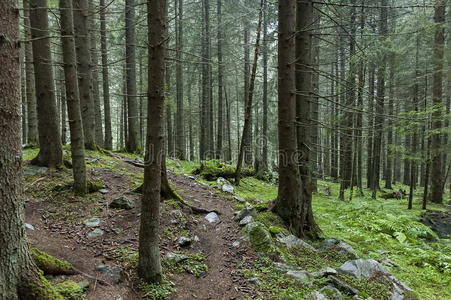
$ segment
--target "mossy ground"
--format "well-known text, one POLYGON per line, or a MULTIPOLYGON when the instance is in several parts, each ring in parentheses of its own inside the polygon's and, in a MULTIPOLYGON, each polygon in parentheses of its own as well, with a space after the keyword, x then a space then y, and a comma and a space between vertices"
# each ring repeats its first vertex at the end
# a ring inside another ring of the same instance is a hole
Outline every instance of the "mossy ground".
MULTIPOLYGON (((352 245, 362 257, 376 259, 388 258, 396 263, 398 267, 387 267, 395 276, 408 285, 423 299, 446 299, 451 298, 451 272, 450 268, 451 260, 450 254, 451 244, 449 239, 441 239, 429 228, 420 222, 421 215, 425 212, 421 208, 421 201, 422 189, 418 189, 415 194, 413 210, 407 210, 407 200, 387 199, 378 198, 373 201, 370 190, 364 189, 364 196, 360 196, 358 191, 354 189, 352 202, 338 200, 339 184, 327 181, 318 181, 318 192, 314 194, 313 208, 316 219, 325 237, 336 237, 352 245), (377 250, 384 250, 390 253, 382 254, 377 250)), ((244 198, 257 207, 264 207, 277 196, 277 185, 251 177, 241 179, 240 186, 235 186, 235 195, 244 198), (263 200, 263 203, 254 202, 255 199, 263 200)), ((314 270, 322 266, 338 266, 344 261, 344 257, 335 257, 331 253, 320 256, 307 253, 293 253, 293 263, 310 270, 314 270)), ((288 279, 280 278, 268 271, 266 266, 266 272, 261 272, 268 290, 281 290, 281 288, 271 289, 271 285, 284 287, 289 290, 272 295, 277 299, 298 299, 297 292, 290 291, 288 279), (289 297, 285 295, 295 295, 289 297)), ((269 212, 261 212, 256 216, 256 220, 261 222, 271 229, 275 233, 283 230, 283 222, 276 216, 269 212)), ((174 163, 167 163, 173 167, 175 171, 182 174, 189 174, 197 165, 189 162, 179 162, 176 167, 174 163)), ((443 210, 444 206, 428 203, 428 209, 443 210)), ((369 291, 377 289, 378 282, 369 284, 365 289, 369 291)), ((395 191, 401 188, 408 190, 406 186, 397 184, 393 187, 395 191)), ((199 181, 215 186, 215 182, 200 179, 199 181)), ((245 204, 237 202, 235 208, 240 209, 245 204)), ((349 190, 344 197, 349 200, 349 190)), ((257 264, 257 268, 263 268, 261 264, 257 264)))

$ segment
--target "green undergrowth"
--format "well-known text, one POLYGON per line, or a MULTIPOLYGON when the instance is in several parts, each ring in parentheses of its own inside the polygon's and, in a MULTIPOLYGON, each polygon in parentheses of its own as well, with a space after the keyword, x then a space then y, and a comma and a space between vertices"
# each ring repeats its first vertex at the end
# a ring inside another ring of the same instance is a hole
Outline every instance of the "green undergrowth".
POLYGON ((59 293, 64 296, 64 299, 69 300, 81 300, 86 299, 84 294, 84 290, 80 285, 75 282, 71 280, 67 280, 59 283, 55 285, 55 290, 59 293))
MULTIPOLYGON (((424 212, 421 208, 422 189, 415 191, 414 206, 413 210, 407 210, 407 198, 402 200, 377 198, 376 200, 371 199, 371 191, 364 189, 363 196, 354 188, 352 202, 338 200, 339 184, 327 181, 318 181, 318 191, 314 194, 313 209, 316 220, 322 230, 324 238, 329 237, 339 238, 354 247, 361 257, 379 260, 387 258, 396 263, 397 267, 385 267, 398 278, 409 286, 423 299, 451 299, 451 279, 450 262, 451 244, 449 239, 439 238, 431 229, 420 222, 421 216, 424 212)), ((263 210, 269 202, 277 197, 277 186, 273 184, 252 177, 242 178, 240 186, 235 186, 235 195, 245 199, 260 211, 254 219, 266 225, 273 234, 283 231, 284 225, 280 218, 271 213, 263 210), (256 198, 264 201, 262 203, 255 202, 256 198)), ((325 266, 338 267, 347 259, 342 257, 335 257, 334 254, 313 255, 313 253, 287 253, 289 262, 309 270, 314 270, 325 266)), ((270 277, 265 282, 268 290, 279 285, 286 288, 287 294, 296 296, 285 297, 285 291, 272 297, 280 299, 300 299, 299 292, 292 292, 288 286, 288 279, 282 279, 268 271, 266 276, 270 277)), ((428 209, 443 210, 444 206, 428 203, 428 209)), ((407 186, 395 184, 393 190, 403 189, 408 190, 407 186)), ((236 202, 235 209, 241 209, 245 203, 236 202)), ((350 196, 350 192, 346 190, 345 197, 347 201, 350 196)), ((376 284, 368 289, 371 293, 371 288, 378 289, 376 284)), ((215 185, 213 180, 208 184, 215 185)))

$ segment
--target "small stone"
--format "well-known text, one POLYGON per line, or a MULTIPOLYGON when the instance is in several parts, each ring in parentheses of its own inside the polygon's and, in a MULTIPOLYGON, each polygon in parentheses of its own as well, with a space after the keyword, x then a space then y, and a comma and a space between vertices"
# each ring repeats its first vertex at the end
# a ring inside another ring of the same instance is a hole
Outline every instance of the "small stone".
POLYGON ((306 242, 300 239, 293 235, 278 235, 277 237, 277 241, 283 244, 288 248, 299 247, 305 248, 313 251, 317 251, 315 248, 306 242))
POLYGON ((278 262, 275 262, 274 265, 275 269, 279 272, 281 273, 285 273, 292 270, 300 270, 295 266, 294 266, 278 262))
POLYGON ((236 241, 232 243, 232 246, 236 248, 240 246, 240 242, 238 241, 236 241))
POLYGON ((116 266, 102 265, 104 264, 96 266, 96 270, 109 276, 111 280, 114 284, 117 284, 123 281, 123 271, 121 267, 116 266))
POLYGON ((245 207, 236 215, 235 219, 236 221, 240 221, 244 218, 248 216, 256 216, 257 212, 256 210, 253 206, 248 203, 247 203, 245 207))
POLYGON ((129 210, 133 208, 134 206, 133 202, 125 197, 121 196, 123 197, 119 197, 113 200, 109 205, 110 208, 119 209, 124 209, 129 210))
POLYGON ((107 189, 101 189, 100 188, 99 193, 104 194, 106 194, 110 191, 107 189))
POLYGON ((104 235, 104 231, 100 229, 96 229, 92 231, 87 234, 87 237, 90 238, 96 238, 104 235))
POLYGON ((176 261, 174 262, 179 263, 188 259, 189 257, 184 255, 171 252, 168 252, 165 257, 166 259, 176 261))
POLYGON ((88 219, 82 222, 86 225, 84 226, 91 227, 96 227, 100 225, 101 224, 101 220, 99 218, 95 217, 88 219))
POLYGON ((193 176, 190 175, 186 177, 190 178, 189 179, 193 180, 197 179, 193 176))
POLYGON ((77 283, 82 289, 86 290, 88 289, 90 284, 89 281, 85 280, 84 280, 82 281, 81 281, 77 283))
POLYGON ((264 201, 260 199, 256 199, 253 201, 259 204, 263 204, 264 202, 264 201))
POLYGON ((359 259, 357 260, 347 261, 341 266, 337 270, 339 273, 352 276, 358 279, 362 277, 368 278, 372 276, 376 273, 381 273, 387 276, 389 273, 381 264, 374 260, 370 259, 359 259))
POLYGON ((335 269, 328 267, 325 268, 319 271, 311 273, 315 278, 326 277, 332 275, 336 275, 337 273, 337 271, 335 269))
POLYGON ((376 251, 380 254, 388 254, 391 252, 386 250, 381 249, 376 251))
POLYGON ((200 242, 200 239, 196 234, 193 239, 194 242, 200 242))
POLYGON ((228 184, 224 184, 221 189, 223 191, 227 193, 233 194, 234 192, 234 188, 233 186, 228 184))
POLYGON ((183 247, 189 246, 191 244, 192 240, 190 238, 183 236, 181 236, 177 241, 178 246, 183 247))
POLYGON ((384 258, 379 261, 379 262, 384 265, 391 267, 398 267, 399 265, 390 259, 388 258, 384 258))
POLYGON ((246 200, 244 198, 237 196, 232 197, 237 201, 240 202, 245 202, 246 200))
POLYGON ((291 270, 286 273, 285 272, 285 276, 289 277, 290 278, 303 280, 307 280, 311 278, 311 276, 307 271, 301 270, 291 270))
POLYGON ((219 216, 214 212, 210 212, 212 213, 207 214, 205 217, 206 220, 210 223, 218 223, 220 221, 219 216))
POLYGON ((249 283, 259 285, 261 281, 260 280, 260 279, 256 277, 253 277, 249 279, 248 280, 249 283))
POLYGON ((358 254, 356 252, 353 248, 353 247, 346 243, 338 239, 334 238, 330 238, 325 240, 324 240, 321 246, 322 251, 323 250, 333 250, 338 252, 339 253, 347 255, 350 257, 355 258, 359 258, 358 254))
POLYGON ((35 228, 32 224, 26 223, 25 224, 26 229, 33 230, 35 230, 35 228))
POLYGON ((249 215, 249 216, 244 217, 239 223, 240 226, 244 226, 252 222, 253 222, 253 217, 249 215))

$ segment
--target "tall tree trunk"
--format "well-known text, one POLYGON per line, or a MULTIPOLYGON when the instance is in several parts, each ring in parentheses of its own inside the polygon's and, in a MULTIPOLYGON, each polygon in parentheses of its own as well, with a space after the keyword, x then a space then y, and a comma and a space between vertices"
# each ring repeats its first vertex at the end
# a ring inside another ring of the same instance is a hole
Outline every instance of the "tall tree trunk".
POLYGON ((100 0, 100 23, 101 45, 102 74, 103 92, 104 115, 105 125, 105 134, 104 147, 108 150, 112 150, 113 137, 112 136, 111 113, 110 101, 109 84, 108 59, 108 49, 106 33, 106 9, 105 0, 100 0))
POLYGON ((375 121, 375 98, 374 94, 375 90, 375 74, 376 68, 374 63, 370 62, 369 64, 368 87, 369 91, 368 100, 368 131, 367 154, 367 160, 366 164, 367 170, 366 168, 367 174, 367 188, 371 188, 373 174, 372 170, 373 158, 374 135, 375 133, 374 129, 375 121))
POLYGON ((93 87, 92 94, 94 106, 95 122, 95 139, 96 145, 100 147, 104 147, 104 141, 102 116, 100 100, 99 81, 99 72, 98 70, 99 64, 97 48, 97 39, 96 31, 93 30, 96 28, 95 18, 96 12, 95 13, 96 8, 94 5, 94 1, 89 1, 89 10, 90 14, 89 21, 89 27, 91 28, 90 37, 90 44, 91 48, 90 51, 92 59, 92 81, 93 87))
POLYGON ((126 150, 132 153, 140 151, 139 125, 138 102, 136 83, 136 41, 135 18, 135 0, 126 0, 125 16, 126 24, 126 73, 127 95, 128 126, 128 133, 127 137, 126 150))
POLYGON ((84 145, 83 126, 81 116, 79 94, 79 90, 77 80, 76 59, 73 23, 73 9, 71 0, 60 0, 59 7, 60 7, 61 39, 62 44, 66 94, 70 131, 71 148, 74 182, 73 190, 76 195, 84 195, 87 191, 85 158, 84 145))
POLYGON ((210 138, 210 113, 212 113, 210 109, 211 100, 211 87, 210 48, 210 27, 209 12, 210 8, 209 4, 209 0, 202 0, 203 17, 202 62, 202 103, 201 107, 200 134, 200 143, 199 147, 200 151, 200 159, 203 160, 211 158, 212 154, 210 151, 212 150, 211 144, 212 142, 210 138))
POLYGON ((444 29, 443 25, 445 22, 446 0, 436 0, 435 7, 434 22, 435 20, 435 34, 433 60, 434 64, 433 83, 433 98, 434 111, 432 114, 432 129, 434 132, 431 137, 431 180, 431 201, 435 203, 443 203, 443 184, 444 176, 442 173, 442 151, 444 150, 442 146, 442 134, 440 131, 443 126, 443 93, 442 89, 444 57, 444 29))
POLYGON ((224 72, 222 47, 223 39, 222 8, 222 0, 217 0, 217 15, 218 29, 217 33, 218 47, 217 51, 218 65, 218 104, 217 133, 217 137, 216 158, 220 160, 223 156, 223 141, 224 129, 223 118, 224 112, 223 105, 223 74, 224 72))
POLYGON ((262 45, 263 67, 263 113, 262 136, 262 150, 261 171, 268 171, 268 41, 267 43, 268 35, 268 22, 267 1, 264 1, 263 12, 263 34, 262 45))
POLYGON ((37 104, 38 122, 39 140, 40 150, 38 156, 32 160, 33 164, 51 167, 56 167, 62 164, 62 152, 61 139, 58 121, 54 85, 53 72, 51 64, 50 40, 46 38, 49 33, 49 28, 47 10, 47 0, 34 0, 30 2, 30 19, 31 33, 33 41, 33 58, 35 74, 35 84, 37 104))
MULTIPOLYGON (((386 55, 382 54, 381 60, 377 72, 377 86, 375 110, 376 115, 374 128, 375 130, 373 152, 372 181, 372 198, 376 199, 376 193, 379 188, 379 184, 381 164, 381 155, 383 135, 384 108, 385 88, 386 55)), ((387 10, 388 0, 381 0, 379 28, 381 42, 385 42, 388 31, 387 16, 388 8, 387 10)))
POLYGON ((184 115, 184 92, 183 65, 182 63, 183 57, 183 0, 176 0, 177 4, 176 30, 176 117, 176 146, 175 155, 178 159, 185 160, 186 158, 186 145, 184 115))
MULTIPOLYGON (((28 128, 27 133, 27 143, 31 145, 37 145, 38 141, 38 134, 37 113, 36 100, 35 83, 35 79, 33 62, 33 58, 32 43, 30 42, 25 43, 26 85, 27 113, 27 124, 28 128)), ((23 0, 24 12, 24 21, 25 39, 31 40, 30 12, 30 5, 28 0, 23 0)))
POLYGON ((262 21, 262 16, 263 0, 262 0, 259 15, 259 19, 257 29, 257 35, 251 75, 249 82, 249 91, 245 94, 249 97, 246 99, 244 121, 243 132, 240 145, 240 150, 238 156, 235 178, 235 183, 238 185, 240 181, 240 174, 243 162, 243 158, 246 164, 246 147, 250 146, 245 141, 249 142, 249 133, 252 129, 252 105, 254 92, 255 82, 259 52, 262 21))
MULTIPOLYGON (((0 24, 2 39, 0 39, 0 64, 2 68, 0 75, 0 85, 2 101, 0 108, 0 166, 0 205, 0 239, 1 243, 0 252, 0 299, 10 300, 27 299, 45 300, 50 299, 63 300, 62 296, 56 293, 52 287, 39 272, 28 251, 24 225, 25 213, 24 209, 25 205, 22 194, 21 147, 21 115, 19 41, 19 12, 16 1, 4 0, 0 2, 0 24)), ((31 6, 34 10, 32 18, 36 21, 35 17, 42 17, 42 23, 31 23, 35 25, 45 25, 47 5, 47 1, 31 1, 31 6)))
MULTIPOLYGON (((296 35, 296 12, 299 12, 297 20, 300 22, 308 22, 308 18, 303 17, 302 12, 307 16, 313 13, 312 8, 312 3, 309 1, 306 3, 298 1, 298 10, 296 10, 296 0, 279 1, 278 53, 278 118, 279 154, 279 184, 278 195, 274 203, 273 211, 277 214, 288 224, 290 229, 298 236, 314 236, 317 229, 313 219, 306 218, 309 212, 304 209, 305 197, 309 197, 311 190, 305 190, 305 186, 301 188, 301 180, 298 162, 294 157, 297 152, 296 123, 296 64, 296 53, 296 41, 295 37, 303 33, 301 29, 296 35), (308 222, 313 220, 313 224, 308 222)), ((302 28, 298 23, 298 28, 302 28)))
POLYGON ((66 114, 67 110, 66 95, 66 88, 64 80, 64 69, 60 68, 59 70, 60 74, 59 76, 60 80, 60 107, 59 112, 60 110, 61 131, 61 141, 62 145, 65 145, 67 141, 67 123, 66 114))
MULTIPOLYGON (((244 100, 243 102, 246 111, 246 107, 249 96, 248 94, 249 92, 250 70, 251 66, 250 65, 250 25, 247 14, 246 16, 245 14, 243 28, 244 26, 243 35, 244 61, 243 79, 244 83, 244 100)), ((244 152, 245 150, 244 158, 244 162, 246 166, 251 167, 253 164, 252 139, 252 114, 250 114, 248 122, 250 129, 246 133, 245 139, 243 140, 244 144, 244 152)), ((244 0, 244 4, 247 10, 250 10, 251 3, 250 0, 244 0)))
POLYGON ((356 82, 356 67, 355 58, 356 50, 355 52, 356 24, 356 8, 352 6, 351 11, 349 50, 350 50, 349 67, 348 77, 347 78, 345 87, 346 93, 346 107, 343 116, 343 121, 341 125, 343 128, 342 132, 341 147, 342 168, 341 172, 340 191, 344 191, 344 189, 349 188, 351 184, 351 178, 352 168, 349 167, 353 165, 353 144, 352 146, 353 138, 353 120, 354 114, 353 110, 355 106, 356 82))
MULTIPOLYGON (((314 188, 312 182, 312 173, 310 160, 312 151, 311 132, 312 125, 311 116, 311 102, 313 93, 312 52, 312 36, 315 28, 314 17, 313 1, 309 0, 308 1, 298 0, 296 8, 296 43, 295 47, 296 59, 295 75, 296 95, 296 136, 297 150, 299 153, 299 158, 298 162, 301 185, 299 220, 299 236, 303 236, 313 238, 317 238, 319 229, 313 217, 312 204, 312 193, 314 188)), ((286 157, 285 159, 294 159, 291 157, 286 157)))
POLYGON ((386 145, 387 149, 386 163, 385 174, 385 189, 392 189, 393 171, 393 165, 394 153, 391 149, 393 146, 393 123, 392 119, 394 114, 394 87, 395 81, 394 83, 395 67, 395 54, 391 52, 389 60, 389 87, 388 108, 387 112, 390 116, 387 120, 387 141, 386 145))
POLYGON ((97 148, 95 142, 95 116, 94 103, 92 95, 92 90, 93 86, 92 81, 92 65, 90 49, 91 49, 88 26, 89 24, 89 8, 87 0, 73 0, 74 10, 73 14, 74 20, 75 39, 77 58, 77 66, 80 96, 81 111, 82 115, 85 147, 91 150, 96 150, 97 148))
POLYGON ((138 274, 145 282, 159 282, 162 278, 162 273, 159 246, 159 233, 160 227, 159 223, 160 207, 161 171, 163 152, 163 117, 165 94, 165 40, 167 12, 166 0, 148 0, 147 4, 148 14, 148 48, 149 54, 148 77, 148 118, 153 122, 147 122, 147 138, 146 165, 144 173, 144 181, 141 214, 140 220, 138 274))

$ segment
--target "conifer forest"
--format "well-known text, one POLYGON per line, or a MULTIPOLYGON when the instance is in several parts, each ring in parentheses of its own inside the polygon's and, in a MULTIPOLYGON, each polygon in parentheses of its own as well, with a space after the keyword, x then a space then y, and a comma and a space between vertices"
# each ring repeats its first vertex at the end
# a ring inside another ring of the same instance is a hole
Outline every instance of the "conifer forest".
POLYGON ((451 300, 451 0, 0 0, 0 300, 273 300, 298 299, 315 300, 451 300))

